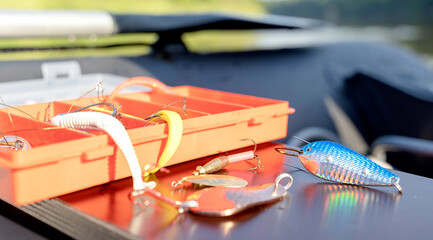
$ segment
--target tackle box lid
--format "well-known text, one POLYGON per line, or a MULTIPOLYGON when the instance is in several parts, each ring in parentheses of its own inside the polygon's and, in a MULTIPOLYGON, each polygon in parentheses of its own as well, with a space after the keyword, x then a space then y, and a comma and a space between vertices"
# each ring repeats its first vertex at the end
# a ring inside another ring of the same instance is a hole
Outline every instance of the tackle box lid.
MULTIPOLYGON (((44 102, 73 99, 76 99, 83 96, 96 96, 110 93, 117 85, 128 78, 111 74, 103 73, 82 74, 81 68, 78 62, 74 61, 62 61, 60 62, 46 62, 41 65, 42 79, 31 79, 25 80, 0 82, 0 95, 2 103, 12 106, 24 105, 44 102)), ((144 87, 132 87, 125 90, 125 92, 144 91, 150 91, 150 88, 144 87)))

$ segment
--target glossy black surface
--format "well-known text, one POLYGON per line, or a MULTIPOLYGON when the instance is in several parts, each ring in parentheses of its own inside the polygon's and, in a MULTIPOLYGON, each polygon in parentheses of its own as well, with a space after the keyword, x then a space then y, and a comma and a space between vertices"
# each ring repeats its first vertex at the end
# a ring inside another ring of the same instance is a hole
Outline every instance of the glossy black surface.
MULTIPOLYGON (((263 162, 265 169, 256 173, 245 171, 252 163, 236 163, 226 169, 227 174, 245 178, 251 186, 272 182, 279 173, 288 172, 293 176, 294 181, 287 197, 281 201, 252 209, 231 217, 214 218, 199 216, 188 213, 179 215, 174 208, 150 197, 146 198, 151 204, 145 209, 134 206, 127 197, 132 184, 129 179, 68 195, 59 199, 78 209, 127 231, 132 235, 146 238, 167 239, 253 239, 389 239, 417 239, 428 238, 433 232, 431 225, 433 218, 433 207, 431 201, 433 194, 432 184, 433 180, 401 172, 395 172, 400 176, 404 194, 399 194, 395 187, 371 188, 331 183, 317 178, 308 173, 283 164, 283 161, 292 165, 302 167, 297 157, 285 157, 274 151, 275 144, 261 144, 257 153, 263 162)), ((194 167, 210 159, 206 158, 171 167, 170 174, 158 173, 155 179, 159 184, 157 189, 165 195, 174 199, 183 200, 195 190, 191 186, 181 190, 172 190, 170 186, 171 181, 192 173, 194 167)))
MULTIPOLYGON (((48 200, 15 209, 17 214, 27 213, 51 226, 39 230, 37 236, 59 236, 58 230, 73 238, 126 239, 257 239, 429 239, 433 233, 431 225, 433 218, 433 208, 431 200, 433 196, 433 180, 402 172, 394 171, 401 179, 400 183, 404 190, 400 195, 395 187, 371 188, 331 183, 317 178, 295 167, 303 168, 296 157, 286 157, 273 150, 278 145, 274 143, 267 143, 259 146, 257 153, 266 169, 256 172, 247 171, 256 161, 237 163, 230 165, 220 173, 245 178, 253 186, 271 182, 282 172, 290 173, 294 179, 292 187, 288 191, 288 195, 281 201, 247 210, 231 217, 205 217, 189 213, 179 214, 176 209, 150 196, 143 196, 147 205, 145 209, 133 204, 128 196, 131 190, 132 181, 127 179, 63 196, 57 199, 48 200)), ((209 157, 169 167, 169 172, 160 172, 151 178, 158 183, 157 190, 166 196, 176 200, 183 200, 198 188, 191 185, 179 190, 172 190, 170 186, 172 181, 191 174, 196 166, 204 164, 212 158, 209 157)), ((11 229, 16 229, 16 224, 7 223, 1 226, 3 236, 9 236, 11 229)), ((22 223, 28 229, 32 224, 28 219, 22 223)), ((14 236, 29 236, 24 232, 19 232, 14 236)))

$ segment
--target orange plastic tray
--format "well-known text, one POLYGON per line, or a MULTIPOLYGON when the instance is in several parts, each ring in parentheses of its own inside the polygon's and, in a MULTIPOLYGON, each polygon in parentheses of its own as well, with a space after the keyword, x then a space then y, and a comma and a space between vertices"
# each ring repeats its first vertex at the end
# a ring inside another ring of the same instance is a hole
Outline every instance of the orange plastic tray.
MULTIPOLYGON (((0 131, 5 135, 19 136, 28 141, 32 148, 22 151, 0 147, 0 197, 21 205, 57 196, 131 176, 130 171, 125 158, 108 135, 100 131, 87 132, 57 127, 48 122, 55 115, 80 108, 100 101, 96 96, 83 99, 26 105, 16 107, 27 114, 11 108, 0 109, 0 131)), ((187 86, 172 87, 176 94, 168 94, 155 91, 124 94, 117 95, 112 102, 116 106, 122 105, 120 112, 142 118, 147 117, 169 104, 186 98, 186 115, 183 114, 182 103, 175 104, 165 109, 178 112, 183 119, 184 129, 182 139, 178 149, 167 165, 171 165, 202 157, 248 146, 251 142, 239 140, 246 138, 254 139, 258 144, 286 137, 288 115, 294 112, 287 101, 281 101, 187 86)), ((121 121, 126 128, 142 166, 156 163, 164 148, 167 137, 167 124, 150 122, 122 115, 121 121)))

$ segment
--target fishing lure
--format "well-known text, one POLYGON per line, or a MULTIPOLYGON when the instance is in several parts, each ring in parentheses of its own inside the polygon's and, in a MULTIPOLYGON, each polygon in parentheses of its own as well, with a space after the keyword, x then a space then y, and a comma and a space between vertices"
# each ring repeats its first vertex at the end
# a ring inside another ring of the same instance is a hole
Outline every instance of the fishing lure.
POLYGON ((283 199, 286 195, 288 190, 293 183, 293 179, 291 175, 287 173, 283 173, 276 178, 274 183, 270 183, 258 186, 238 188, 231 188, 220 186, 200 190, 189 195, 185 201, 177 201, 163 195, 159 192, 153 189, 144 192, 178 209, 179 213, 188 212, 200 215, 212 217, 221 217, 234 215, 247 209, 253 207, 277 201, 283 199), (288 179, 288 182, 284 185, 279 183, 284 179, 288 179))
POLYGON ((96 112, 73 112, 75 113, 59 114, 52 118, 50 122, 56 125, 68 128, 79 129, 92 129, 105 131, 114 141, 124 155, 129 165, 133 181, 133 187, 134 191, 141 191, 145 189, 150 189, 155 187, 155 182, 150 182, 144 183, 142 177, 142 172, 139 164, 138 159, 130 139, 123 125, 115 118, 107 114, 96 112))
POLYGON ((202 175, 212 173, 214 173, 222 169, 228 165, 232 163, 240 162, 241 161, 253 159, 257 159, 258 163, 256 167, 251 168, 246 170, 264 169, 262 168, 265 168, 261 165, 261 161, 255 153, 256 149, 257 149, 257 145, 254 140, 248 138, 246 139, 241 139, 241 141, 249 140, 253 142, 255 147, 254 146, 254 150, 250 151, 243 152, 226 156, 220 156, 210 161, 203 166, 199 166, 197 167, 195 172, 193 172, 193 175, 202 175))
POLYGON ((308 171, 318 177, 330 181, 348 184, 370 186, 394 186, 401 192, 403 190, 399 184, 399 177, 367 158, 356 152, 337 143, 326 141, 317 141, 315 142, 309 143, 300 149, 296 149, 284 147, 275 148, 276 151, 283 154, 293 156, 298 156, 301 162, 308 171), (285 151, 296 151, 299 154, 292 154, 285 151))
POLYGON ((183 123, 182 119, 178 113, 173 111, 165 110, 161 110, 154 114, 150 117, 146 118, 147 120, 155 122, 166 122, 168 126, 168 135, 166 145, 157 163, 156 167, 152 169, 145 172, 145 176, 147 176, 151 173, 156 173, 160 169, 167 164, 167 163, 172 157, 180 144, 182 138, 183 130, 183 123))
POLYGON ((247 170, 264 169, 259 158, 255 153, 257 146, 255 142, 251 139, 241 139, 242 141, 249 140, 253 142, 255 146, 254 150, 250 151, 243 152, 226 156, 220 156, 208 162, 203 166, 198 166, 191 176, 187 176, 178 181, 172 181, 172 187, 176 188, 183 185, 183 182, 188 182, 204 186, 214 186, 237 187, 244 187, 249 183, 241 178, 231 176, 212 174, 221 170, 229 164, 241 161, 253 159, 258 159, 258 165, 254 167, 247 170))
POLYGON ((183 177, 181 180, 172 182, 172 187, 175 188, 182 186, 184 182, 188 182, 199 185, 204 186, 214 187, 214 186, 237 187, 244 187, 249 184, 248 183, 247 181, 241 178, 231 176, 212 174, 210 175, 196 175, 183 177))

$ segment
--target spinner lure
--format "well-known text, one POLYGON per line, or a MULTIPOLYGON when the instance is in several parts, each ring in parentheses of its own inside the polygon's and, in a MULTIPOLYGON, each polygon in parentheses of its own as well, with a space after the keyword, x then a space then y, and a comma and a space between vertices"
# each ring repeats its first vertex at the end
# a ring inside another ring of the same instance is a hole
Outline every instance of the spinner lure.
POLYGON ((370 186, 394 186, 401 192, 403 190, 399 184, 399 177, 393 173, 382 167, 371 160, 352 150, 337 143, 326 141, 317 141, 315 142, 309 143, 300 149, 286 148, 287 147, 276 148, 275 150, 280 153, 292 156, 298 156, 301 162, 308 171, 318 177, 330 181, 348 184, 370 186), (290 153, 286 151, 293 151, 298 153, 296 154, 290 153))
MULTIPOLYGON (((179 213, 188 212, 200 215, 212 217, 223 217, 233 215, 253 207, 270 203, 283 199, 286 195, 288 190, 292 184, 293 180, 292 176, 287 173, 283 173, 276 178, 274 183, 270 183, 258 186, 235 188, 220 186, 213 187, 200 190, 193 193, 187 197, 186 201, 177 201, 163 195, 154 189, 147 189, 141 194, 147 194, 156 198, 178 209, 179 213), (284 184, 281 182, 287 182, 284 184)), ((131 198, 136 205, 140 203, 135 199, 141 196, 132 194, 131 198)))

